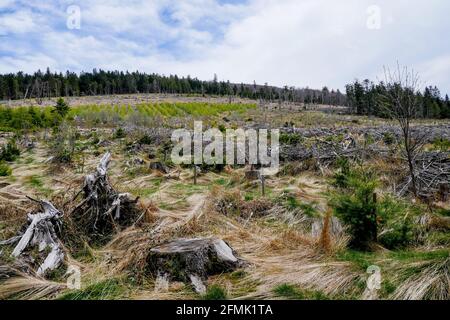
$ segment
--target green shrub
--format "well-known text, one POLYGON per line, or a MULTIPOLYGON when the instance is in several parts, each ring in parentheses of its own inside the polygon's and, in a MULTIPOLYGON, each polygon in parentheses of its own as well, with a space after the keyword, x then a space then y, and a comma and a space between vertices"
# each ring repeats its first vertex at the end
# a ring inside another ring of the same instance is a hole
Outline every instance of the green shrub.
POLYGON ((297 299, 299 300, 304 299, 304 296, 300 294, 296 288, 292 285, 287 284, 283 284, 278 286, 274 289, 274 292, 279 296, 280 296, 293 299, 297 299))
POLYGON ((411 215, 406 214, 411 208, 404 202, 389 196, 377 199, 375 192, 377 181, 374 172, 366 168, 359 166, 355 168, 351 168, 348 160, 339 159, 340 168, 333 178, 333 184, 337 189, 331 193, 330 204, 333 208, 336 215, 348 226, 351 237, 350 246, 355 249, 367 249, 369 243, 376 240, 388 249, 397 249, 404 248, 413 241, 415 233, 414 226, 411 215), (378 233, 383 227, 383 231, 378 238, 378 233))
POLYGON ((20 151, 17 146, 16 147, 15 141, 10 141, 4 146, 3 146, 0 152, 0 161, 2 160, 4 161, 11 162, 16 160, 20 155, 20 151))
POLYGON ((0 176, 4 177, 6 176, 10 176, 12 173, 12 169, 4 162, 0 162, 0 176))
POLYGON ((374 137, 370 134, 366 134, 365 137, 365 145, 368 146, 366 145, 371 145, 375 143, 375 141, 374 137))
POLYGON ((69 105, 67 104, 63 98, 59 98, 57 101, 57 103, 52 111, 53 112, 57 113, 61 118, 65 118, 65 116, 69 113, 70 109, 69 105))
POLYGON ((150 136, 146 134, 145 135, 141 137, 138 141, 139 144, 148 145, 152 145, 150 144, 154 143, 154 139, 150 136))
POLYGON ((412 221, 407 218, 403 220, 398 220, 393 223, 389 224, 389 231, 381 235, 378 239, 381 244, 385 247, 391 250, 401 249, 405 248, 409 244, 410 244, 414 236, 413 227, 412 221))
POLYGON ((219 131, 221 131, 223 133, 227 132, 226 131, 226 126, 222 124, 221 123, 218 127, 219 131))
POLYGON ((204 294, 202 298, 205 300, 225 300, 227 299, 227 295, 225 290, 221 287, 218 285, 213 285, 208 288, 206 293, 204 294))
POLYGON ((384 226, 387 231, 378 237, 378 241, 385 247, 392 250, 405 248, 409 244, 411 243, 414 237, 414 226, 411 217, 405 214, 409 209, 406 204, 399 200, 386 196, 380 202, 377 207, 377 211, 379 224, 384 226))
POLYGON ((79 137, 79 134, 74 127, 70 126, 67 122, 63 122, 58 128, 55 128, 53 140, 51 144, 51 151, 54 157, 54 162, 59 163, 69 163, 72 161, 74 154, 76 150, 76 142, 79 137))
POLYGON ((279 138, 279 142, 282 144, 289 145, 295 145, 301 142, 302 141, 302 137, 298 134, 294 133, 281 133, 279 138))
POLYGON ((440 151, 445 152, 450 150, 450 140, 442 138, 438 138, 433 141, 433 149, 440 151))
POLYGON ((348 226, 351 237, 350 246, 357 249, 366 249, 369 243, 376 239, 377 231, 377 203, 374 194, 377 182, 372 171, 360 167, 355 169, 350 170, 344 174, 342 173, 339 179, 341 185, 346 187, 340 188, 331 195, 330 204, 334 210, 335 215, 338 217, 348 226))
POLYGON ((52 112, 52 107, 42 107, 38 108, 30 107, 19 107, 9 108, 11 107, 0 106, 0 127, 5 131, 10 131, 27 129, 48 128, 53 127, 61 122, 62 118, 57 112, 52 112))
POLYGON ((113 138, 116 139, 121 139, 126 137, 126 133, 124 129, 122 128, 118 128, 115 132, 113 138))
POLYGON ((395 138, 393 134, 389 132, 387 132, 383 134, 383 140, 386 145, 390 145, 394 144, 395 140, 395 138))
POLYGON ((348 180, 350 176, 350 166, 349 162, 347 158, 338 158, 337 161, 338 171, 334 174, 333 178, 332 185, 338 188, 347 188, 348 186, 348 180))

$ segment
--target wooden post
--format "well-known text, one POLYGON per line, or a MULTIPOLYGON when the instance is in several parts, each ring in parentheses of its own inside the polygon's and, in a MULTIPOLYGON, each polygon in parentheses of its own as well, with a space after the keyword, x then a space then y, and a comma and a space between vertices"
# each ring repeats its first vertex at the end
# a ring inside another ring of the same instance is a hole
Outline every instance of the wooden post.
POLYGON ((263 196, 265 196, 265 176, 260 172, 261 187, 262 195, 263 196))
POLYGON ((194 185, 197 185, 197 167, 194 163, 194 185))
POLYGON ((376 210, 377 200, 377 193, 374 192, 373 195, 373 205, 374 205, 372 213, 373 216, 375 221, 372 232, 373 234, 372 233, 373 238, 371 238, 375 241, 377 241, 377 214, 376 210))

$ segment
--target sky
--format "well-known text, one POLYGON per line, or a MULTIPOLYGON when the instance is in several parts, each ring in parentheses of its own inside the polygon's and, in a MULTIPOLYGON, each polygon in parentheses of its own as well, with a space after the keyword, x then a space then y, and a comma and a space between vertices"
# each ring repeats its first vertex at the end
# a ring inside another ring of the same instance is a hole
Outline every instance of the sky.
POLYGON ((384 80, 383 66, 394 68, 398 64, 408 66, 419 73, 422 85, 437 85, 442 94, 450 93, 450 18, 450 1, 446 0, 197 0, 25 0, 0 0, 0 73, 44 70, 48 67, 53 71, 90 71, 94 68, 108 70, 124 70, 197 77, 203 80, 211 80, 216 73, 220 80, 285 86, 344 89, 346 84, 356 79, 384 80))

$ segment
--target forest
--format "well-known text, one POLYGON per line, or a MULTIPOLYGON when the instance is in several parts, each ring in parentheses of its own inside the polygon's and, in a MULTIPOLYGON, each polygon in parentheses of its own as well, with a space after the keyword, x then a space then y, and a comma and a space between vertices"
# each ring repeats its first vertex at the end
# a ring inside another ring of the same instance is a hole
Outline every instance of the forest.
MULTIPOLYGON (((346 85, 346 93, 348 106, 352 109, 353 113, 360 115, 375 116, 385 118, 389 117, 386 109, 383 105, 381 97, 386 96, 388 91, 392 89, 383 82, 376 84, 367 79, 361 82, 357 80, 353 83, 346 85)), ((444 100, 441 96, 440 90, 435 86, 427 86, 423 91, 416 94, 417 104, 417 108, 414 112, 414 118, 432 118, 437 119, 450 118, 450 103, 448 95, 446 93, 444 100)))
POLYGON ((48 67, 45 73, 38 71, 31 75, 22 72, 0 75, 0 100, 12 100, 32 98, 105 95, 148 93, 184 94, 231 96, 253 99, 261 99, 273 101, 283 101, 337 105, 346 104, 345 95, 338 90, 329 90, 326 86, 321 90, 315 90, 307 88, 300 89, 288 86, 282 88, 271 86, 267 84, 261 85, 256 84, 232 83, 228 81, 219 81, 216 74, 212 81, 203 81, 189 76, 181 77, 174 75, 166 76, 152 73, 148 74, 140 72, 105 71, 95 69, 91 72, 83 72, 79 74, 68 71, 64 74, 60 73, 52 73, 48 67))

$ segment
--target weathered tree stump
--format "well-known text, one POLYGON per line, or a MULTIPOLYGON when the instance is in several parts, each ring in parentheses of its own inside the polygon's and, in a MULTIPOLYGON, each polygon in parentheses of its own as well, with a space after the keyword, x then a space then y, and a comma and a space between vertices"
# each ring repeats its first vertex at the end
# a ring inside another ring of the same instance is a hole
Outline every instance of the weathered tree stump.
POLYGON ((133 199, 131 194, 117 192, 111 185, 107 176, 107 172, 111 157, 111 155, 108 151, 102 158, 94 173, 86 176, 82 191, 83 195, 83 200, 73 210, 70 216, 79 233, 87 236, 89 242, 94 241, 105 242, 109 240, 111 236, 123 227, 127 227, 133 224, 141 213, 137 205, 138 199, 133 199))
POLYGON ((13 257, 35 262, 35 257, 28 258, 32 248, 37 248, 39 259, 37 270, 37 275, 44 275, 48 271, 54 270, 60 266, 64 258, 64 252, 57 235, 57 231, 60 225, 61 212, 54 207, 53 204, 47 201, 36 201, 41 205, 42 212, 29 213, 27 222, 17 236, 5 241, 0 242, 0 245, 12 245, 17 243, 11 255, 13 257))
POLYGON ((238 259, 231 248, 222 240, 214 238, 198 238, 196 239, 178 239, 151 249, 148 259, 148 264, 150 272, 156 276, 170 280, 182 281, 186 283, 191 283, 197 292, 204 293, 206 288, 203 282, 211 275, 232 271, 242 265, 242 260, 238 259))

